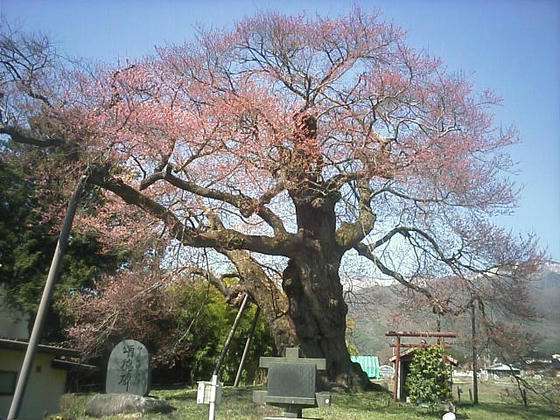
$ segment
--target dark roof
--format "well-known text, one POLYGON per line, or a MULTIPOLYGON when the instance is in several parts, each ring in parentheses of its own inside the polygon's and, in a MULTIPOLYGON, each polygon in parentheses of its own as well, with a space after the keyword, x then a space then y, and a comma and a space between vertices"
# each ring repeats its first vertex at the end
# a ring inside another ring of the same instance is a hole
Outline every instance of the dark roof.
MULTIPOLYGON (((400 359, 402 360, 406 360, 410 359, 412 354, 417 348, 413 347, 406 350, 400 353, 400 359)), ((457 360, 452 357, 448 355, 445 355, 446 360, 450 363, 456 366, 458 365, 458 360, 457 360)), ((393 356, 390 360, 393 364, 396 360, 396 356, 393 356)))
POLYGON ((519 373, 520 369, 512 366, 499 363, 491 366, 485 369, 489 372, 509 372, 514 371, 519 373))
POLYGON ((52 360, 51 365, 53 368, 57 368, 76 371, 91 371, 96 370, 99 368, 96 366, 67 360, 57 359, 52 360))
MULTIPOLYGON (((79 356, 80 353, 77 350, 54 346, 49 345, 39 344, 37 347, 37 351, 43 353, 52 354, 58 356, 79 356)), ((26 351, 29 342, 16 340, 6 339, 0 338, 0 348, 16 350, 21 350, 26 351)))

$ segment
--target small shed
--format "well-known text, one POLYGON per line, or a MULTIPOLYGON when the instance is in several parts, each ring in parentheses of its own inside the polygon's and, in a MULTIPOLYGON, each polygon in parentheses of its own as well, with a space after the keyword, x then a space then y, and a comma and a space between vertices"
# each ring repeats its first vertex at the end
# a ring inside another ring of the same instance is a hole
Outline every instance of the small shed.
POLYGON ((377 356, 369 355, 351 355, 351 361, 354 362, 359 363, 363 371, 367 374, 369 379, 374 379, 380 377, 379 366, 379 361, 377 356))
MULTIPOLYGON (((394 355, 390 360, 395 366, 395 373, 393 376, 393 401, 401 400, 405 400, 406 396, 404 390, 405 379, 409 371, 409 366, 412 359, 412 355, 417 348, 426 348, 431 346, 426 340, 426 338, 436 338, 439 346, 445 349, 449 347, 449 343, 444 342, 446 338, 454 338, 457 336, 455 332, 433 331, 426 331, 420 332, 416 331, 387 331, 384 336, 395 337, 394 342, 389 346, 394 348, 394 355), (414 337, 421 338, 420 343, 404 343, 400 341, 404 337, 414 337), (408 350, 401 352, 402 347, 408 350)), ((458 362, 449 356, 445 356, 446 360, 456 366, 458 362)))
MULTIPOLYGON (((413 347, 406 350, 400 353, 398 368, 398 378, 396 399, 401 401, 405 401, 408 395, 406 388, 404 385, 410 368, 410 364, 412 360, 414 353, 419 347, 413 347)), ((458 366, 458 361, 450 356, 445 354, 445 360, 454 366, 458 366)), ((395 363, 397 357, 395 354, 390 360, 391 363, 395 363)))
POLYGON ((499 363, 491 366, 486 369, 489 375, 495 375, 499 377, 506 377, 512 375, 519 375, 520 373, 520 369, 507 365, 499 363))

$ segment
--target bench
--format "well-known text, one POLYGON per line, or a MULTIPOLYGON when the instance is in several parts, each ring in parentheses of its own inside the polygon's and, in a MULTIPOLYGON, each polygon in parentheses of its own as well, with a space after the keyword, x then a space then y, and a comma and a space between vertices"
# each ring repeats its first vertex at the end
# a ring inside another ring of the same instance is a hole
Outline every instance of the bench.
POLYGON ((268 382, 266 391, 253 391, 253 401, 258 404, 267 404, 279 407, 284 410, 283 417, 267 417, 263 420, 274 420, 298 418, 302 418, 302 408, 330 406, 331 397, 328 392, 316 392, 316 386, 317 370, 326 370, 326 360, 314 358, 299 358, 299 347, 287 348, 285 357, 261 357, 259 367, 268 369, 268 382))

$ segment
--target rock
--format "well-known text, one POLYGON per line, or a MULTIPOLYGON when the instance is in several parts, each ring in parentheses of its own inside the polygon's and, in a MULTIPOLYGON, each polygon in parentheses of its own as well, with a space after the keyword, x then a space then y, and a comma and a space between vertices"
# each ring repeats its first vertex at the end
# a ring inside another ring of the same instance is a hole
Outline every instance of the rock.
POLYGON ((176 409, 166 401, 150 397, 145 397, 129 394, 119 394, 95 394, 88 402, 85 409, 85 414, 94 417, 99 417, 127 413, 134 413, 138 412, 145 413, 168 413, 176 409))
POLYGON ((442 420, 456 420, 456 415, 454 413, 450 412, 447 413, 442 416, 442 420))

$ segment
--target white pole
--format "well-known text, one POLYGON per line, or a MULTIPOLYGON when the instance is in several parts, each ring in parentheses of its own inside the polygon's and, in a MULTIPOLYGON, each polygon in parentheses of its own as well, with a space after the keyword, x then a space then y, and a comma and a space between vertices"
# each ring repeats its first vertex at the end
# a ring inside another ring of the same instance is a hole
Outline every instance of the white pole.
POLYGON ((212 376, 210 393, 209 406, 209 415, 208 419, 210 420, 214 420, 215 414, 216 393, 217 381, 217 374, 213 374, 212 376))

